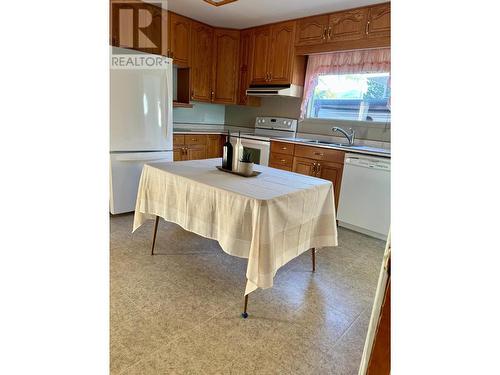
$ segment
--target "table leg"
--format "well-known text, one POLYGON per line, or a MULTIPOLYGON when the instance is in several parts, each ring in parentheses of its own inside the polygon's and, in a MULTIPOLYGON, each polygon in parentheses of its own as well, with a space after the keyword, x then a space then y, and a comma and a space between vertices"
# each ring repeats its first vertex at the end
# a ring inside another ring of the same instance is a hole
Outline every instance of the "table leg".
POLYGON ((312 260, 312 271, 315 272, 316 266, 316 265, 315 248, 311 248, 312 260))
POLYGON ((159 216, 156 216, 154 228, 153 238, 152 243, 151 251, 151 255, 154 255, 154 249, 156 238, 157 231, 159 220, 159 216))
POLYGON ((244 311, 241 315, 245 320, 248 316, 247 310, 248 300, 248 295, 245 295, 244 304, 244 311))

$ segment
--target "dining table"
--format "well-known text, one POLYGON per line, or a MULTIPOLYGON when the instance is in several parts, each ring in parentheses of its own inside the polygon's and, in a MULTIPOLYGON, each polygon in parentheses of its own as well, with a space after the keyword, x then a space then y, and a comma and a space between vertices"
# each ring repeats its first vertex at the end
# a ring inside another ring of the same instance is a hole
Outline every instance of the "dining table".
POLYGON ((153 255, 160 218, 177 224, 187 231, 217 241, 224 252, 233 256, 248 259, 246 271, 246 286, 243 294, 244 302, 242 317, 247 319, 248 295, 259 288, 265 289, 273 287, 273 280, 278 270, 293 259, 311 249, 312 271, 316 268, 316 252, 317 248, 334 247, 338 245, 333 182, 315 177, 254 164, 255 176, 247 177, 217 169, 223 163, 221 158, 210 159, 144 164, 138 188, 133 227, 134 232, 148 220, 154 220, 154 226, 151 249, 153 255))

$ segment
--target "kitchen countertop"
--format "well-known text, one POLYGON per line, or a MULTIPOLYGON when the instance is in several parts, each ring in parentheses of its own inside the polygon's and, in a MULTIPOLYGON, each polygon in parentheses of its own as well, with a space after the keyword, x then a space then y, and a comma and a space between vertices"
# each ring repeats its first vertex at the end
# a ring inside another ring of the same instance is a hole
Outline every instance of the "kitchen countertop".
MULTIPOLYGON (((314 138, 312 137, 307 139, 299 138, 289 138, 271 137, 271 141, 276 141, 297 144, 315 147, 334 149, 352 153, 386 157, 391 158, 391 153, 390 149, 374 147, 367 145, 359 144, 352 146, 335 145, 306 142, 314 138)), ((180 134, 184 133, 195 134, 218 134, 223 135, 227 134, 227 130, 198 130, 179 128, 174 128, 174 134, 180 134)), ((231 127, 230 132, 238 131, 231 127)))
POLYGON ((308 142, 310 139, 294 138, 272 138, 274 140, 282 142, 298 144, 315 147, 334 149, 336 149, 352 153, 357 153, 378 156, 389 157, 390 159, 391 154, 390 150, 381 148, 373 147, 366 145, 361 145, 361 144, 350 146, 315 143, 308 142))

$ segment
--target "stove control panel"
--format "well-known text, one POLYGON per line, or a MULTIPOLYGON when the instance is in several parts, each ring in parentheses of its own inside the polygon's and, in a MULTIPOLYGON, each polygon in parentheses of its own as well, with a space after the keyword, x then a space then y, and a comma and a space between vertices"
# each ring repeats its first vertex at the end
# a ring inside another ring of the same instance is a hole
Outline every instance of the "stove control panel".
POLYGON ((297 119, 284 118, 272 117, 256 117, 255 127, 258 128, 263 129, 284 130, 294 132, 296 132, 297 128, 297 123, 298 123, 297 119))

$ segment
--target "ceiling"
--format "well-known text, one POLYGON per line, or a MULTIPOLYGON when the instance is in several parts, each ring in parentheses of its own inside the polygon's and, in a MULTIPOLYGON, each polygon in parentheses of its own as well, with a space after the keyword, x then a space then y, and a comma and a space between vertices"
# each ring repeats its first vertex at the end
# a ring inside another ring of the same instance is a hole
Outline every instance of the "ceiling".
POLYGON ((241 0, 218 7, 209 4, 201 0, 168 0, 168 9, 174 12, 217 27, 223 27, 241 29, 286 20, 351 8, 384 2, 384 0, 241 0))

